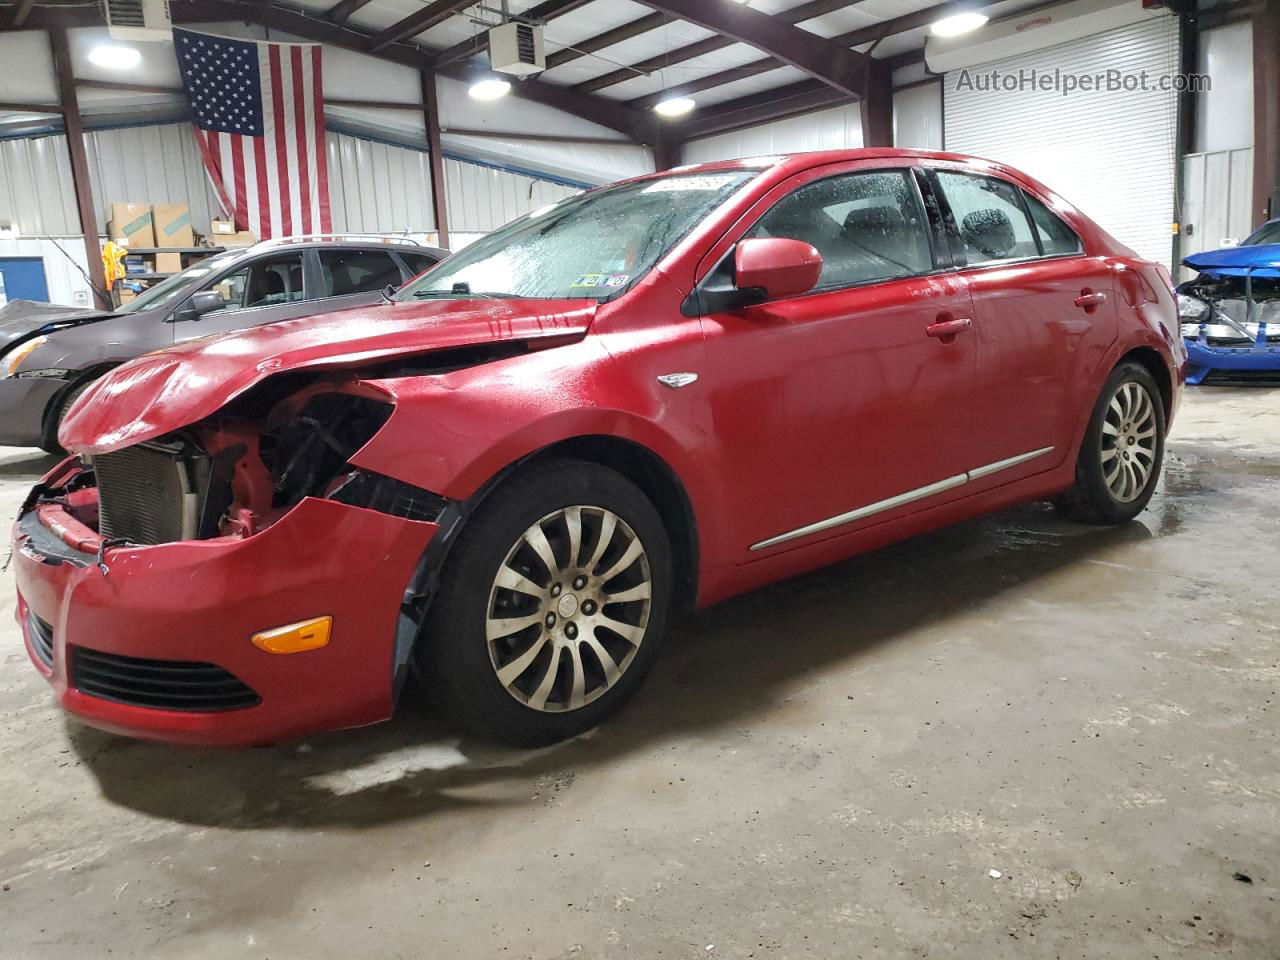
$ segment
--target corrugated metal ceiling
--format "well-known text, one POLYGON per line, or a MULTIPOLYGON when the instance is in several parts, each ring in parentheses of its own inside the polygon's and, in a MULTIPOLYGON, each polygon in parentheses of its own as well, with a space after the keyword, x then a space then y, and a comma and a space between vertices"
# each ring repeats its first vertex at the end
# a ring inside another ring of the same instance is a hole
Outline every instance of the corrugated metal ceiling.
MULTIPOLYGON (((546 70, 539 79, 561 86, 574 86, 714 36, 710 31, 685 21, 672 20, 657 28, 546 70)), ((762 59, 762 51, 746 44, 733 43, 723 48, 602 88, 595 94, 612 100, 627 101, 762 59)), ((548 22, 544 34, 548 55, 652 14, 654 10, 633 0, 595 0, 548 22)), ((861 29, 937 5, 941 0, 850 0, 844 8, 797 24, 800 28, 825 38, 861 29)), ((492 11, 502 6, 500 0, 472 6, 412 38, 412 42, 437 51, 477 37, 499 19, 492 11)), ((709 105, 780 87, 806 79, 800 70, 782 66, 775 70, 698 92, 698 104, 709 105)), ((423 9, 427 0, 371 0, 350 16, 350 24, 366 29, 380 31, 423 9)), ((923 47, 927 30, 920 28, 882 39, 872 54, 880 59, 923 47)), ((984 9, 995 18, 1040 4, 1044 0, 1003 0, 984 9)), ((801 5, 805 0, 747 0, 750 6, 766 14, 778 14, 801 5)), ((508 0, 510 13, 517 16, 537 5, 538 0, 508 0)), ((335 0, 293 0, 312 10, 328 11, 335 0)), ((870 43, 855 48, 867 53, 870 43)))

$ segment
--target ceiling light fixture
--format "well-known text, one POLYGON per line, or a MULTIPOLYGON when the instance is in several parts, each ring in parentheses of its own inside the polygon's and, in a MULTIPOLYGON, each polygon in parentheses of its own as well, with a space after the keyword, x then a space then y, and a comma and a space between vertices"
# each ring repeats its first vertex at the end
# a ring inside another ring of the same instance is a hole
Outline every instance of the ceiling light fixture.
POLYGON ((987 15, 974 11, 968 11, 955 14, 937 20, 930 26, 930 31, 933 36, 948 38, 962 35, 973 31, 985 25, 989 19, 987 15))
POLYGON ((693 99, 686 97, 672 97, 663 100, 656 104, 653 109, 660 115, 666 117, 676 117, 683 116, 691 112, 697 104, 693 99))
POLYGON ((111 69, 123 70, 130 69, 137 66, 141 59, 141 52, 133 47, 116 44, 101 44, 91 49, 88 56, 89 61, 98 66, 111 69))
POLYGON ((487 78, 478 81, 471 85, 468 92, 470 97, 478 100, 489 101, 498 99, 508 94, 511 89, 511 85, 508 81, 496 78, 487 78))

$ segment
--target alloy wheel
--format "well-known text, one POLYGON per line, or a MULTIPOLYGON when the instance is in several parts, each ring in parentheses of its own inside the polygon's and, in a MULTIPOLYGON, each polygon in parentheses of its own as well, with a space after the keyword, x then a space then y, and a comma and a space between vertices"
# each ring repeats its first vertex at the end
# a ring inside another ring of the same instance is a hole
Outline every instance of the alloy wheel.
POLYGON ((578 505, 558 509, 532 524, 517 540, 498 569, 490 591, 485 627, 490 660, 500 683, 516 700, 537 711, 568 712, 590 704, 613 687, 630 665, 646 635, 651 606, 652 579, 648 557, 638 536, 622 518, 606 508, 578 505))
POLYGON ((1106 484, 1118 502, 1127 503, 1134 501, 1145 491, 1155 467, 1157 451, 1156 407, 1144 385, 1131 380, 1122 384, 1108 405, 1101 436, 1102 447, 1100 460, 1106 484))

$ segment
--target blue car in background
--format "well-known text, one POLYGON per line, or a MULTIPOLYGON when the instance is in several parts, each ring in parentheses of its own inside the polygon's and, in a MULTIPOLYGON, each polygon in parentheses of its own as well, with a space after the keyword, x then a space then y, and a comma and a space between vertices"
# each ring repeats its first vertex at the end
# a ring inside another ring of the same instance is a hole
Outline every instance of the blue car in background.
POLYGON ((1264 224, 1239 246, 1200 253, 1184 259, 1184 264, 1200 274, 1178 287, 1182 332, 1188 351, 1187 383, 1200 384, 1210 377, 1232 379, 1280 379, 1280 218, 1264 224))

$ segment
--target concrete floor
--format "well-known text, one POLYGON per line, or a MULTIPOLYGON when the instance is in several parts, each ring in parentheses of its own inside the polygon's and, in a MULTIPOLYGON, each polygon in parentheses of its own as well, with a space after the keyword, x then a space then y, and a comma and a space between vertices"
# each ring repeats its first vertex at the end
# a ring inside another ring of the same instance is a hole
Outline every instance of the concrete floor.
MULTIPOLYGON (((1280 957, 1280 592, 1280 390, 1189 390, 1161 491, 1142 520, 1112 531, 1071 526, 1038 505, 978 521, 725 604, 680 627, 641 696, 622 717, 578 742, 522 753, 464 740, 412 704, 389 725, 273 748, 226 754, 172 749, 102 735, 62 718, 23 652, 6 581, 0 625, 0 958, 167 957, 250 958, 887 957, 1280 957)), ((0 450, 0 512, 10 516, 48 458, 0 450)))

